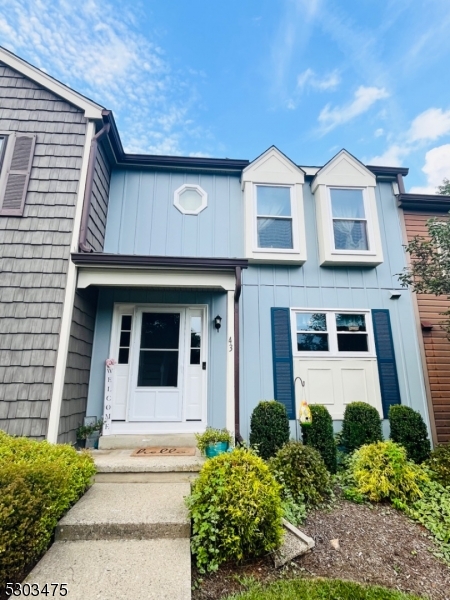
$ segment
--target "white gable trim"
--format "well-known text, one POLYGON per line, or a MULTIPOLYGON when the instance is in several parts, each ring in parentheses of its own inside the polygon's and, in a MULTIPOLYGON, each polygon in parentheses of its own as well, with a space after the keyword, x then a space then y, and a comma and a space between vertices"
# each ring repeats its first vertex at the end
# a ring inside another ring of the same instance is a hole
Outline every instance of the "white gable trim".
POLYGON ((304 184, 304 171, 297 166, 285 155, 274 146, 272 146, 247 166, 242 173, 242 188, 244 189, 245 182, 261 183, 304 184), (277 159, 283 165, 284 173, 273 172, 263 166, 273 158, 277 159))
POLYGON ((343 148, 338 154, 337 154, 319 170, 311 184, 313 194, 319 185, 340 185, 341 182, 332 180, 336 173, 336 169, 339 169, 340 164, 345 163, 349 164, 359 173, 357 182, 349 180, 346 184, 349 188, 353 185, 372 187, 376 186, 376 176, 358 160, 343 148), (334 174, 330 173, 334 170, 334 174))
POLYGON ((12 53, 4 48, 0 47, 0 60, 8 66, 17 71, 26 77, 84 111, 85 117, 89 119, 101 119, 102 115, 103 107, 97 104, 68 87, 12 53))

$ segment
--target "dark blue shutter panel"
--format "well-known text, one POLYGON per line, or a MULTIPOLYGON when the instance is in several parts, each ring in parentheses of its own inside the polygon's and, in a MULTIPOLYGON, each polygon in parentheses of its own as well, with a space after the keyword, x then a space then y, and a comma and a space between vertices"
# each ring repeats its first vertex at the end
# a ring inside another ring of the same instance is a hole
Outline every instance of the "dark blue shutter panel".
POLYGON ((401 404, 400 394, 391 327, 389 309, 373 309, 372 314, 373 326, 380 384, 383 412, 384 418, 388 418, 390 405, 401 404))
POLYGON ((290 310, 287 308, 271 308, 272 337, 273 366, 274 388, 274 393, 275 399, 285 405, 289 419, 295 419, 295 401, 293 375, 292 348, 291 339, 290 316, 290 310))

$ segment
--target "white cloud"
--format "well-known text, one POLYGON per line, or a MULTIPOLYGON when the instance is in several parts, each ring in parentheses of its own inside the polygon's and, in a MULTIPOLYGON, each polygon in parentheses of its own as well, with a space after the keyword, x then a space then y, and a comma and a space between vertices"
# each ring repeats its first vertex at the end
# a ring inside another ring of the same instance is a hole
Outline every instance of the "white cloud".
POLYGON ((414 193, 429 193, 434 194, 438 185, 441 185, 444 178, 450 178, 450 144, 446 144, 434 148, 428 151, 425 156, 425 163, 422 170, 426 175, 428 185, 425 187, 413 187, 410 191, 414 193))
POLYGON ((190 74, 190 82, 173 70, 162 49, 140 33, 136 26, 138 5, 121 4, 120 16, 108 1, 88 0, 81 3, 64 0, 16 0, 12 2, 0 0, 1 11, 0 24, 1 43, 33 64, 101 104, 113 110, 126 148, 146 152, 183 153, 183 149, 192 135, 192 117, 188 116, 196 106, 195 78, 190 74))
POLYGON ((384 129, 382 128, 378 128, 374 133, 375 137, 379 137, 383 135, 384 133, 384 129))
POLYGON ((373 104, 379 100, 387 98, 389 95, 385 88, 370 87, 360 86, 356 91, 352 102, 340 107, 331 108, 329 104, 324 107, 320 113, 318 119, 324 133, 330 131, 339 125, 343 124, 351 120, 370 109, 373 104))
POLYGON ((391 166, 400 166, 402 163, 402 158, 408 154, 408 150, 403 146, 398 145, 394 144, 387 149, 384 153, 378 156, 375 156, 368 161, 368 164, 374 165, 391 166))
POLYGON ((444 135, 450 132, 450 110, 444 112, 442 109, 430 108, 417 116, 412 123, 408 133, 408 137, 411 142, 422 140, 435 140, 444 135))
POLYGON ((313 70, 309 68, 297 76, 297 89, 301 92, 304 88, 309 87, 322 91, 333 90, 338 86, 341 80, 337 69, 320 78, 313 70))

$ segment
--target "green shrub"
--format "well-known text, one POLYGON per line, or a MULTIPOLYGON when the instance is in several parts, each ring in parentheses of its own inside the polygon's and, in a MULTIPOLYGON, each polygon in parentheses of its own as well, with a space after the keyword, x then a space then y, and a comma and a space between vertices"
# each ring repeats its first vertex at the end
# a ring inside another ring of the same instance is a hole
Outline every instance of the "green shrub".
POLYGON ((272 400, 270 401, 261 401, 255 408, 251 416, 251 421, 250 444, 257 449, 259 455, 266 460, 274 456, 278 449, 282 448, 289 440, 290 435, 289 422, 285 406, 277 401, 272 400))
POLYGON ((363 446, 355 452, 349 461, 349 472, 354 482, 354 489, 347 490, 346 497, 351 500, 354 494, 356 499, 360 495, 376 502, 398 499, 404 502, 413 501, 421 497, 420 484, 429 480, 424 470, 411 461, 408 461, 406 451, 403 447, 391 441, 385 441, 363 446))
POLYGON ((337 453, 334 437, 332 417, 326 407, 321 405, 311 405, 310 407, 312 418, 312 424, 301 425, 303 442, 306 445, 313 447, 318 450, 321 455, 328 470, 332 473, 336 473, 337 467, 337 453))
POLYGON ((331 495, 331 478, 322 458, 318 451, 310 446, 306 446, 299 442, 292 441, 285 445, 270 462, 270 466, 277 480, 292 497, 294 501, 300 503, 304 501, 306 505, 313 506, 322 503, 331 495))
POLYGON ((27 565, 36 560, 48 546, 55 527, 58 521, 67 510, 85 491, 95 471, 92 458, 86 452, 80 455, 68 445, 52 445, 46 442, 38 442, 24 438, 13 438, 0 431, 0 588, 8 581, 13 581, 27 565))
POLYGON ((425 423, 420 413, 407 406, 399 405, 390 406, 389 414, 390 428, 390 436, 393 441, 404 446, 407 452, 408 458, 419 464, 426 460, 429 456, 430 452, 430 444, 425 423))
POLYGON ((341 442, 346 451, 350 453, 364 445, 382 441, 382 436, 381 421, 377 409, 364 402, 354 402, 347 405, 345 410, 341 436, 341 442))
POLYGON ((428 461, 428 465, 432 472, 432 477, 442 485, 450 488, 450 445, 439 445, 432 451, 428 461))
POLYGON ((200 572, 216 570, 221 563, 228 560, 242 561, 244 558, 263 555, 277 548, 281 544, 283 531, 281 521, 283 512, 281 507, 280 488, 264 461, 251 451, 243 448, 235 448, 232 452, 219 455, 206 462, 193 486, 191 495, 186 500, 192 519, 192 530, 191 547, 200 572))

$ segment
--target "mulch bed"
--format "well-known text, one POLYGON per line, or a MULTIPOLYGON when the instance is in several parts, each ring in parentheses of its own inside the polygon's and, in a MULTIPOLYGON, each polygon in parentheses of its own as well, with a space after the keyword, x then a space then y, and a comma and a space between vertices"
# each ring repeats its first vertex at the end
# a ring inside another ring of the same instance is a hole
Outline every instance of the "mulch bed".
POLYGON ((249 562, 241 566, 223 565, 216 574, 201 576, 194 568, 192 578, 195 589, 192 596, 193 600, 219 600, 232 593, 245 589, 245 579, 251 577, 265 583, 281 578, 304 577, 321 577, 345 579, 367 584, 380 585, 434 600, 450 600, 450 569, 432 554, 436 549, 426 530, 389 506, 383 505, 372 506, 354 504, 339 498, 330 510, 318 510, 310 514, 301 529, 315 540, 316 546, 310 553, 296 559, 284 569, 275 570, 271 556, 249 562), (338 539, 340 550, 335 550, 330 544, 330 540, 338 539))

